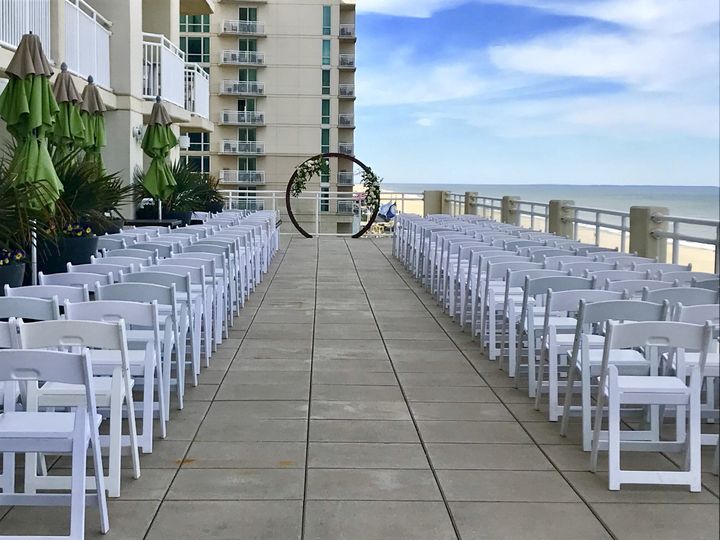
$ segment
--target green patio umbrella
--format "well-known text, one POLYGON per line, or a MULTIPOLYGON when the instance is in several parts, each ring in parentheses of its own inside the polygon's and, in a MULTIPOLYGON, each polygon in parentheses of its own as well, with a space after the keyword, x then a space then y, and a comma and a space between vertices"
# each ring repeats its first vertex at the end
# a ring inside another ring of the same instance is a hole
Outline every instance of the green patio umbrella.
POLYGON ((176 183, 168 165, 167 160, 170 150, 178 144, 177 139, 171 129, 171 120, 158 95, 153 106, 150 117, 141 145, 145 154, 152 158, 150 166, 145 174, 144 185, 147 190, 152 196, 160 201, 172 193, 176 183))
POLYGON ((67 72, 67 64, 63 62, 61 66, 61 72, 56 79, 53 88, 53 93, 59 107, 59 112, 56 119, 50 139, 55 146, 57 152, 64 154, 74 150, 83 148, 85 141, 85 126, 81 117, 80 106, 82 98, 75 85, 71 75, 67 72))
POLYGON ((80 107, 81 113, 85 128, 85 141, 84 145, 85 153, 85 159, 95 161, 104 170, 101 153, 102 148, 106 146, 106 136, 104 118, 104 113, 107 109, 94 82, 93 77, 89 75, 88 83, 83 90, 82 97, 82 103, 80 107))
POLYGON ((23 36, 14 55, 5 71, 10 75, 10 79, 0 98, 0 117, 7 123, 7 129, 15 139, 16 145, 15 153, 10 165, 10 172, 17 175, 18 182, 32 184, 34 196, 28 203, 34 208, 48 207, 52 209, 63 188, 55 170, 47 146, 47 137, 52 131, 59 108, 53 94, 49 79, 53 72, 43 52, 42 44, 38 36, 31 33, 23 36))

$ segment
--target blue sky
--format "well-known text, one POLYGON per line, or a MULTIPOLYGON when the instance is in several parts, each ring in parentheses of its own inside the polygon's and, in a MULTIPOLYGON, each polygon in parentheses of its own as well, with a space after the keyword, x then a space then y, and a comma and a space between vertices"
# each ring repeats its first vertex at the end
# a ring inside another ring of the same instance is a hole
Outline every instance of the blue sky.
POLYGON ((357 0, 357 54, 356 153, 389 182, 628 184, 717 185, 720 174, 720 46, 719 39, 720 9, 717 0, 357 0))

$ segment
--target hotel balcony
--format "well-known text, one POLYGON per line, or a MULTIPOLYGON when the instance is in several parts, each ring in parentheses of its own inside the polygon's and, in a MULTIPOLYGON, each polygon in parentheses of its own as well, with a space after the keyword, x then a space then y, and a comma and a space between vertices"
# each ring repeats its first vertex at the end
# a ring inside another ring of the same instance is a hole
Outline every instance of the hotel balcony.
POLYGON ((260 96, 264 95, 264 82, 223 80, 220 87, 220 95, 246 96, 260 96))
POLYGON ((162 34, 143 33, 143 98, 151 100, 158 96, 171 103, 184 108, 186 104, 185 97, 185 71, 186 65, 184 52, 162 34))
POLYGON ((185 82, 186 86, 185 99, 185 108, 192 113, 204 118, 209 119, 210 115, 209 83, 209 76, 207 72, 197 64, 185 64, 185 82))
POLYGON ((336 213, 339 214, 346 215, 353 214, 354 202, 353 200, 337 200, 337 206, 336 213))
POLYGON ((338 152, 344 154, 352 156, 354 155, 354 144, 352 143, 345 143, 341 142, 339 143, 338 144, 338 152))
POLYGON ((239 65, 264 66, 265 62, 264 53, 255 51, 224 50, 221 54, 220 64, 227 65, 239 65))
POLYGON ((355 54, 346 54, 344 53, 339 55, 339 69, 348 69, 353 70, 356 68, 355 59, 355 54))
POLYGON ((245 141, 223 140, 219 152, 220 154, 229 155, 260 155, 264 154, 264 143, 253 141, 245 141))
POLYGON ((226 35, 237 35, 260 36, 265 36, 265 30, 264 23, 254 21, 232 20, 223 20, 220 30, 220 33, 226 35))
POLYGON ((355 128, 354 119, 354 114, 339 114, 338 119, 338 127, 343 128, 355 128))
POLYGON ((223 125, 251 125, 255 126, 264 124, 264 113, 260 112, 252 111, 223 110, 220 115, 219 123, 223 125))
POLYGON ((355 26, 354 24, 340 24, 339 39, 345 39, 354 40, 356 39, 355 26))
POLYGON ((92 75, 96 84, 106 89, 111 89, 110 72, 110 39, 112 23, 82 0, 65 0, 58 4, 65 22, 61 29, 53 23, 56 16, 51 9, 51 0, 0 0, 0 65, 6 66, 24 34, 30 31, 39 36, 47 56, 55 61, 57 72, 61 61, 65 62, 72 74, 85 78, 92 75))
POLYGON ((339 171, 337 175, 337 186, 353 186, 355 181, 353 171, 339 171))
POLYGON ((355 84, 339 84, 339 92, 338 97, 342 99, 355 99, 355 84))
POLYGON ((255 186, 260 185, 265 185, 265 171, 226 170, 221 170, 219 173, 219 178, 220 182, 228 184, 251 185, 255 186))

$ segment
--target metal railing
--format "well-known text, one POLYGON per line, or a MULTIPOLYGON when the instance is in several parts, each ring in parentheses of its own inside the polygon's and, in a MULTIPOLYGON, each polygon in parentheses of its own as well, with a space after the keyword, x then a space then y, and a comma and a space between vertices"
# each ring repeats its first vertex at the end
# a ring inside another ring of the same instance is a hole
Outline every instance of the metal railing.
POLYGON ((580 233, 579 226, 585 225, 590 227, 593 235, 592 240, 596 245, 601 245, 602 241, 601 236, 602 230, 616 231, 620 233, 620 242, 618 247, 620 251, 626 251, 628 244, 628 235, 630 230, 629 221, 629 213, 620 211, 577 206, 569 206, 564 209, 573 211, 573 216, 566 221, 574 223, 574 239, 580 239, 580 233))
POLYGON ((355 38, 355 24, 340 24, 339 38, 355 38))
POLYGON ((354 114, 339 114, 338 119, 338 125, 341 127, 354 127, 354 114))
POLYGON ((255 111, 247 111, 223 110, 220 115, 220 123, 227 125, 260 125, 264 124, 264 113, 255 111))
POLYGON ((185 98, 185 108, 191 112, 204 118, 209 119, 210 113, 209 76, 207 72, 197 64, 194 63, 185 65, 185 81, 186 85, 185 98))
POLYGON ((344 68, 355 68, 355 54, 348 54, 344 53, 339 55, 339 67, 344 68))
POLYGON ((352 143, 345 143, 341 142, 339 143, 338 144, 338 152, 341 153, 349 155, 354 155, 354 144, 352 143))
POLYGON ((224 20, 222 24, 222 33, 240 35, 265 35, 265 30, 264 23, 255 21, 233 20, 224 20))
POLYGON ((153 99, 158 96, 181 107, 185 107, 185 54, 162 34, 143 33, 143 97, 147 99, 153 99))
POLYGON ((223 154, 237 155, 248 154, 264 154, 264 143, 255 141, 245 141, 223 140, 221 144, 220 153, 223 154))
POLYGON ((549 204, 547 203, 521 200, 517 202, 518 210, 522 221, 522 216, 528 216, 530 221, 529 225, 532 230, 539 230, 543 232, 547 232, 549 220, 549 204), (540 220, 543 224, 539 224, 540 220))
POLYGON ((221 64, 244 65, 265 65, 265 58, 264 53, 255 51, 225 50, 221 52, 221 64))
POLYGON ((337 185, 342 186, 350 186, 354 185, 354 175, 353 171, 339 171, 337 175, 337 185))
POLYGON ((50 0, 0 0, 0 45, 13 49, 19 45, 22 35, 31 31, 40 37, 45 54, 51 58, 57 57, 58 51, 51 51, 51 15, 50 0))
POLYGON ((237 95, 259 96, 264 94, 264 83, 255 81, 241 81, 223 80, 220 87, 220 94, 237 95))
POLYGON ((92 75, 95 83, 106 88, 110 88, 110 29, 112 24, 83 0, 65 0, 65 47, 63 60, 68 66, 69 71, 84 78, 92 75))
POLYGON ((337 200, 336 211, 337 214, 352 214, 354 210, 354 206, 355 204, 353 200, 337 200))
POLYGON ((232 183, 254 185, 265 185, 265 171, 228 170, 221 170, 219 173, 219 181, 226 183, 232 183))
POLYGON ((339 84, 339 97, 344 98, 355 98, 355 84, 339 84))
POLYGON ((502 198, 488 197, 478 195, 474 204, 475 214, 486 218, 500 220, 502 209, 502 198))
POLYGON ((399 213, 414 213, 423 214, 424 200, 424 194, 421 192, 409 193, 411 192, 381 192, 380 200, 381 204, 392 202, 396 203, 396 208, 399 213))
POLYGON ((714 248, 715 256, 715 272, 720 271, 720 221, 704 219, 661 215, 653 217, 659 223, 668 223, 671 227, 669 231, 653 231, 653 236, 657 238, 667 238, 670 244, 672 252, 671 259, 672 263, 677 264, 679 260, 681 242, 688 242, 696 244, 708 245, 714 248), (690 225, 710 229, 713 231, 709 236, 703 236, 684 234, 680 231, 681 225, 690 225))

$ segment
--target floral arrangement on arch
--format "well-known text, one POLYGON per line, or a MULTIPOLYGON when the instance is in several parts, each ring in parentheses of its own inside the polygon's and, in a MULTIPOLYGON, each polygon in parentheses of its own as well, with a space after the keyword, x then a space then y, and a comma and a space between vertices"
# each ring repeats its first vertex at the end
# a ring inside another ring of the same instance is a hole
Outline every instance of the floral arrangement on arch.
POLYGON ((12 249, 0 248, 0 266, 7 266, 11 264, 16 264, 25 262, 26 258, 26 252, 21 249, 12 249))
MULTIPOLYGON (((305 161, 296 168, 295 178, 291 190, 293 197, 297 198, 305 190, 310 179, 317 175, 329 174, 329 164, 327 158, 319 156, 312 159, 305 161)), ((381 189, 380 185, 382 180, 369 168, 363 171, 361 176, 364 189, 364 195, 363 199, 369 208, 375 208, 379 206, 381 189)))

